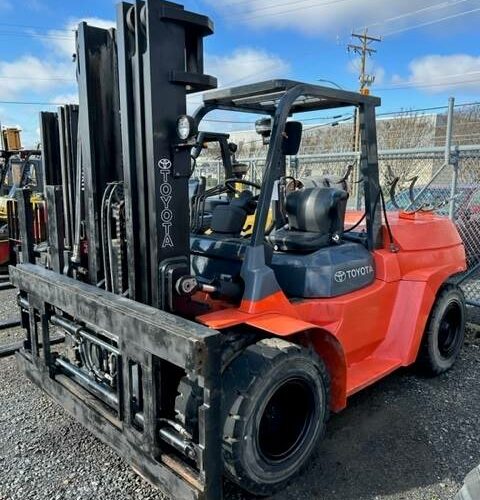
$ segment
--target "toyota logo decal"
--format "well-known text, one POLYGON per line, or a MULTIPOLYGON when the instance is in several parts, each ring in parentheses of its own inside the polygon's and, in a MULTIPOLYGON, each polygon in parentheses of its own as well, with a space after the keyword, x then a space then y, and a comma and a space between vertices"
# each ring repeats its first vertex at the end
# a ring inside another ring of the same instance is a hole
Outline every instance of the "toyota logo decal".
POLYGON ((166 158, 163 158, 158 161, 158 165, 161 170, 168 170, 170 169, 172 165, 170 160, 166 158))
POLYGON ((347 276, 345 271, 337 271, 334 276, 335 281, 339 283, 343 283, 345 281, 347 276))

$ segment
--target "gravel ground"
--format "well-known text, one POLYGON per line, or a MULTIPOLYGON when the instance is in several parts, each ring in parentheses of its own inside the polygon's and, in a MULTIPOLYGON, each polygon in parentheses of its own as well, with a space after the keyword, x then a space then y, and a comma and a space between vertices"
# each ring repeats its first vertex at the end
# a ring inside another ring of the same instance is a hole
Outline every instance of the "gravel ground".
MULTIPOLYGON (((315 499, 332 500, 421 500, 451 499, 461 486, 465 475, 480 462, 480 338, 475 329, 469 328, 467 343, 455 368, 445 375, 435 379, 421 378, 412 370, 401 370, 351 398, 347 409, 330 419, 326 437, 306 471, 273 500, 315 499)), ((128 465, 54 404, 20 374, 12 358, 0 360, 0 500, 47 500, 74 499, 79 500, 168 499, 134 474, 128 465)), ((16 314, 14 291, 0 292, 0 320, 16 314)), ((0 333, 0 345, 22 337, 19 328, 0 333)), ((251 498, 230 485, 226 485, 226 498, 240 500, 251 498)))

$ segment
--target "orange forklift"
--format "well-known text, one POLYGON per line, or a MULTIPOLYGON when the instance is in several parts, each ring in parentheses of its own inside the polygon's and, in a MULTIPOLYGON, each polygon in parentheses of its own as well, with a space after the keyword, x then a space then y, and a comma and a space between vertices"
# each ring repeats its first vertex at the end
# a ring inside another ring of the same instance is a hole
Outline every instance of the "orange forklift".
POLYGON ((18 250, 22 262, 9 271, 16 287, 26 339, 16 358, 23 372, 86 427, 128 461, 143 476, 178 499, 221 499, 224 476, 255 495, 268 495, 280 489, 297 474, 319 444, 330 413, 345 409, 349 396, 401 367, 418 363, 426 372, 437 376, 452 367, 464 341, 465 301, 455 277, 466 268, 464 247, 451 220, 422 212, 387 213, 379 180, 375 111, 381 100, 376 97, 289 80, 274 80, 215 91, 216 79, 203 73, 203 37, 213 33, 212 21, 171 2, 150 0, 119 4, 116 32, 80 24, 76 40, 79 88, 78 165, 72 176, 79 188, 65 193, 60 180, 53 184, 47 179, 48 247, 44 253, 34 247, 28 189, 18 193, 22 240, 18 250), (304 130, 295 115, 351 106, 358 107, 361 145, 360 175, 364 199, 363 212, 354 223, 344 223, 349 193, 344 181, 309 184, 286 175, 286 156, 297 154, 304 130), (247 181, 234 159, 235 148, 227 134, 202 131, 204 117, 217 110, 259 115, 257 129, 268 149, 261 185, 247 181), (219 142, 227 180, 210 189, 195 180, 195 163, 208 142, 219 142), (201 107, 191 116, 186 115, 186 94, 206 89, 201 107), (54 329, 65 333, 65 348, 55 349, 50 341, 54 329), (73 225, 72 246, 65 245, 64 228, 73 225), (247 217, 254 215, 254 229, 244 232, 247 217), (75 206, 73 224, 63 207, 75 206))

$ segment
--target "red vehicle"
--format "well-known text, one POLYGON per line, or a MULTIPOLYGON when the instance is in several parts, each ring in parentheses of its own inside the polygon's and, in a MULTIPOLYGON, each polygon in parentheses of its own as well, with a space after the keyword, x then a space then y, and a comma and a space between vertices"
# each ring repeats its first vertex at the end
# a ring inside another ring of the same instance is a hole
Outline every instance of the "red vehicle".
POLYGON ((211 32, 210 21, 170 2, 149 1, 119 6, 118 34, 81 24, 78 39, 80 114, 78 137, 90 139, 82 141, 82 167, 75 201, 47 180, 48 259, 35 253, 26 215, 21 218, 23 263, 11 269, 11 280, 18 288, 26 339, 17 359, 22 370, 84 425, 123 456, 144 476, 179 499, 221 499, 223 475, 253 494, 267 495, 283 487, 306 463, 322 437, 329 414, 343 410, 353 394, 399 368, 417 363, 432 376, 446 372, 456 361, 464 340, 465 302, 454 276, 466 269, 465 251, 455 225, 447 218, 430 214, 387 213, 379 181, 375 111, 381 100, 375 97, 288 80, 275 80, 208 92, 194 116, 185 116, 187 91, 215 86, 211 77, 202 74, 202 37, 211 32), (302 138, 302 124, 289 118, 298 114, 351 106, 358 107, 361 140, 361 172, 366 212, 345 218, 348 194, 342 185, 304 187, 286 174, 286 156, 297 154, 302 138), (227 134, 197 131, 209 113, 218 109, 264 115, 256 126, 269 150, 261 186, 244 179, 227 134), (194 174, 196 157, 209 142, 219 143, 227 179, 212 189, 197 188, 189 200, 189 178, 194 174), (77 206, 74 248, 67 248, 55 225, 64 220, 63 205, 77 206), (72 339, 71 350, 56 352, 49 342, 53 324, 72 339), (118 92, 115 79, 103 75, 119 66, 118 92), (243 231, 250 215, 255 217, 252 231, 243 231), (119 161, 115 155, 120 137, 123 144, 119 161), (139 60, 136 43, 143 51, 139 60))

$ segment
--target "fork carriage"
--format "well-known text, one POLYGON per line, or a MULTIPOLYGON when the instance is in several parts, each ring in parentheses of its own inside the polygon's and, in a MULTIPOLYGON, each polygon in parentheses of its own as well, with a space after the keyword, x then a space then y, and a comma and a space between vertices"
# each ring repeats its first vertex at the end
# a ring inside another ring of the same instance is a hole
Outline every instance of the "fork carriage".
POLYGON ((138 472, 152 483, 182 499, 221 498, 221 434, 219 430, 221 382, 220 371, 221 341, 219 332, 148 306, 93 287, 32 264, 21 264, 10 268, 11 282, 21 290, 19 297, 23 326, 27 332, 24 347, 17 355, 18 364, 28 377, 93 433, 129 461, 138 472), (62 354, 53 351, 50 342, 55 327, 61 327, 80 342, 86 340, 108 354, 118 373, 114 387, 95 381, 68 361, 62 354), (199 412, 199 442, 195 443, 177 431, 171 412, 170 394, 162 392, 162 386, 182 370, 199 380, 203 391, 203 403, 199 412), (191 467, 171 451, 181 449, 189 459, 191 467))

